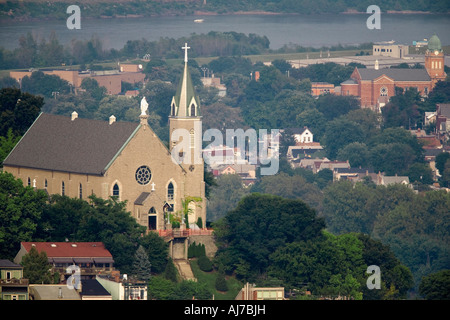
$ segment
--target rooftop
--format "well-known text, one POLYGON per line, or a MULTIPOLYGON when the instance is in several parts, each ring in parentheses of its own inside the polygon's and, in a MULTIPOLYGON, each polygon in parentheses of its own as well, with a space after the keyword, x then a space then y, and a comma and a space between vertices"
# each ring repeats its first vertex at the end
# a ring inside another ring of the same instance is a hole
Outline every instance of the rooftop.
POLYGON ((4 161, 4 166, 14 166, 66 172, 102 175, 106 169, 108 165, 115 157, 141 124, 137 123, 117 121, 111 124, 107 121, 77 118, 72 121, 71 117, 41 113, 16 146, 4 161))
POLYGON ((56 257, 101 257, 112 258, 111 253, 107 250, 102 242, 21 242, 21 244, 25 249, 28 253, 33 246, 40 252, 45 251, 49 258, 56 257))
POLYGON ((426 69, 406 69, 394 68, 390 69, 390 68, 381 69, 357 68, 362 80, 374 80, 384 75, 397 81, 430 81, 430 77, 426 69))

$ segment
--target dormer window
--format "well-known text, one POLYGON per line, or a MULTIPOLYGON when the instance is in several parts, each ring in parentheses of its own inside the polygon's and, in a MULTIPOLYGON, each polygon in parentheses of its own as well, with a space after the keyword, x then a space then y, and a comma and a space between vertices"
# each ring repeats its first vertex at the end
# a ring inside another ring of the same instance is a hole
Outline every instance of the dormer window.
POLYGON ((193 104, 192 103, 191 108, 190 115, 192 116, 196 116, 196 114, 195 105, 193 104))

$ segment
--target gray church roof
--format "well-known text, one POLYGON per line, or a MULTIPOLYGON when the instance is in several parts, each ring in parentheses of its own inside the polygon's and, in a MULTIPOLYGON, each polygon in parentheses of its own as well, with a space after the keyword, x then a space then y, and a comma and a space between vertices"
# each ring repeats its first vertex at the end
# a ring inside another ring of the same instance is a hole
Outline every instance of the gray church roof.
POLYGON ((383 75, 383 74, 390 78, 394 79, 396 81, 430 81, 430 77, 426 69, 403 69, 399 68, 385 69, 379 69, 357 68, 362 80, 373 80, 383 75))
POLYGON ((115 122, 111 124, 107 121, 77 118, 72 121, 71 117, 41 113, 16 146, 3 162, 4 166, 11 166, 78 173, 100 175, 104 173, 112 160, 116 157, 123 147, 139 128, 140 124, 131 122, 115 122))

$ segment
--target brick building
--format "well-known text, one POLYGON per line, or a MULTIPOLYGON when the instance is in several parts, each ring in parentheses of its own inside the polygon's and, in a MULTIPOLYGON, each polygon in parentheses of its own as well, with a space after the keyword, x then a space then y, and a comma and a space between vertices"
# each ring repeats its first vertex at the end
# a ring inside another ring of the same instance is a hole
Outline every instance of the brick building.
MULTIPOLYGON (((92 78, 96 80, 100 86, 106 87, 107 94, 111 94, 116 95, 122 92, 122 82, 127 82, 133 84, 140 83, 145 80, 145 75, 142 71, 142 66, 131 64, 120 64, 120 71, 118 70, 96 71, 82 72, 70 70, 43 70, 42 73, 49 75, 55 75, 68 82, 73 88, 76 91, 80 89, 83 79, 88 78, 92 78)), ((15 79, 20 83, 25 76, 31 77, 32 71, 11 71, 9 76, 15 79)))
POLYGON ((380 69, 376 61, 374 69, 360 68, 356 67, 349 79, 341 84, 341 95, 351 95, 359 97, 361 108, 369 108, 375 111, 379 112, 381 107, 388 103, 390 98, 395 95, 395 87, 405 88, 416 88, 421 95, 427 96, 437 82, 445 79, 446 75, 444 71, 444 55, 439 38, 434 34, 428 43, 428 49, 425 55, 425 69, 380 69))

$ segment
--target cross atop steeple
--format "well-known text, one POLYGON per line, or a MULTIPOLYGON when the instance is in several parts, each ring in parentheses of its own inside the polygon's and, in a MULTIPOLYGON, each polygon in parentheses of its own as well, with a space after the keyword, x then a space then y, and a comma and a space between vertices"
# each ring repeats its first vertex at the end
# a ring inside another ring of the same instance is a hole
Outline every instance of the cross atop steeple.
POLYGON ((184 47, 181 48, 184 50, 185 50, 185 57, 184 62, 187 63, 188 61, 188 55, 187 50, 191 48, 187 46, 187 44, 186 42, 184 47))

